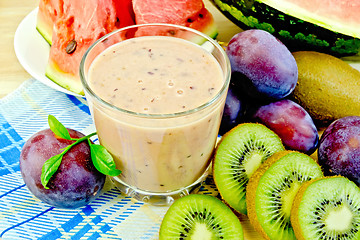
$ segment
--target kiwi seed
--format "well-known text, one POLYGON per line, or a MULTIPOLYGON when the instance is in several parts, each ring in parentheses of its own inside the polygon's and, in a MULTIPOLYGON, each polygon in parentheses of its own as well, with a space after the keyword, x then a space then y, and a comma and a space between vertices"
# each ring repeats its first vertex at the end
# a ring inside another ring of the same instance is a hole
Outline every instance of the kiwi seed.
POLYGON ((264 125, 255 123, 244 123, 237 126, 225 134, 217 146, 213 162, 213 175, 215 183, 220 194, 223 199, 227 204, 238 212, 243 214, 247 214, 246 201, 246 188, 248 180, 255 170, 267 159, 274 153, 285 149, 279 137, 271 130, 264 125))
POLYGON ((166 213, 160 226, 159 237, 160 240, 168 240, 175 239, 179 240, 192 239, 196 240, 201 239, 226 239, 243 240, 243 233, 242 226, 239 219, 237 217, 224 203, 215 197, 209 195, 195 194, 190 194, 175 201, 170 207, 166 213))

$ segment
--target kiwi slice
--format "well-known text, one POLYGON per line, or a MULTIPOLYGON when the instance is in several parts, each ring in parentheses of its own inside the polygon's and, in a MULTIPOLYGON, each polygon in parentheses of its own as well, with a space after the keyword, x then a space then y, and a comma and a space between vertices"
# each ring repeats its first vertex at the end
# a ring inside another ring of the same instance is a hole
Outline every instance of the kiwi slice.
POLYGON ((215 197, 209 195, 195 194, 190 194, 175 201, 170 207, 166 213, 160 226, 159 237, 160 240, 170 240, 174 239, 181 240, 189 239, 198 240, 203 239, 205 240, 226 239, 243 240, 243 230, 240 221, 234 213, 220 200, 215 197))
POLYGON ((213 161, 213 179, 222 198, 227 204, 238 212, 243 214, 247 214, 246 201, 246 188, 248 180, 255 170, 268 158, 274 153, 285 149, 280 138, 271 130, 264 125, 256 123, 243 123, 230 130, 221 139, 216 149, 213 161))
POLYGON ((336 176, 334 177, 325 177, 308 182, 300 188, 295 198, 291 213, 291 222, 293 226, 295 234, 298 239, 325 240, 360 240, 360 188, 353 182, 342 176, 336 176))
POLYGON ((250 178, 247 187, 247 199, 248 215, 250 222, 258 232, 262 234, 265 239, 282 240, 291 240, 296 239, 294 233, 291 223, 290 218, 291 207, 295 196, 301 185, 305 182, 318 178, 323 177, 322 171, 319 165, 309 156, 303 153, 292 151, 281 151, 274 154, 258 168, 250 178))

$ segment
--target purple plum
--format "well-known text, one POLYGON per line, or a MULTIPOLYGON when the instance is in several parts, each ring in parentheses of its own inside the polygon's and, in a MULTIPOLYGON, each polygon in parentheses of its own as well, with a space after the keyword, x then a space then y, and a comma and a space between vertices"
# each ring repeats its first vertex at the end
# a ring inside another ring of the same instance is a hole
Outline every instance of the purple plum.
MULTIPOLYGON (((98 171, 92 163, 90 149, 86 140, 75 145, 65 154, 57 171, 50 179, 47 186, 50 189, 45 189, 41 182, 41 177, 42 167, 46 160, 62 152, 63 149, 75 141, 58 138, 49 128, 36 133, 27 140, 22 149, 20 157, 20 170, 24 181, 31 193, 44 202, 50 205, 61 208, 76 208, 86 205, 98 196, 104 185, 106 176, 98 171)), ((84 136, 82 133, 68 128, 71 138, 80 138, 84 136)))
POLYGON ((275 37, 266 31, 255 29, 241 32, 233 36, 229 42, 226 51, 231 63, 232 71, 232 78, 241 89, 251 97, 257 99, 274 101, 282 99, 289 95, 294 89, 296 85, 298 76, 298 70, 296 62, 293 56, 286 46, 275 37))
POLYGON ((221 136, 244 120, 245 113, 246 109, 246 104, 242 97, 241 98, 241 93, 239 93, 235 90, 237 90, 232 83, 230 83, 229 88, 226 99, 224 109, 221 123, 219 131, 219 133, 221 136))
POLYGON ((318 154, 318 159, 319 163, 323 168, 325 175, 341 175, 350 179, 360 186, 360 116, 348 116, 336 120, 329 125, 324 131, 320 139, 318 154))
POLYGON ((275 132, 282 140, 284 145, 287 149, 299 151, 308 154, 312 154, 316 149, 318 145, 319 139, 318 131, 312 119, 305 109, 298 104, 288 99, 284 99, 279 101, 278 101, 259 107, 253 116, 253 120, 262 123, 275 132))

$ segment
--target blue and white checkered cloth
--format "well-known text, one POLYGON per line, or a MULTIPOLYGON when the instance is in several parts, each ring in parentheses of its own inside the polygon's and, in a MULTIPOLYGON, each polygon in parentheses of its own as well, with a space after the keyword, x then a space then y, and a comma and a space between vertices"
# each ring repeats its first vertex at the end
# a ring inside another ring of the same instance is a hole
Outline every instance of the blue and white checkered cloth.
MULTIPOLYGON (((22 147, 28 138, 39 130, 48 128, 47 118, 50 113, 67 127, 72 128, 87 134, 94 131, 92 119, 85 99, 62 93, 51 88, 33 79, 26 81, 14 92, 0 100, 0 238, 4 240, 31 239, 158 239, 158 232, 163 217, 169 207, 157 207, 142 203, 126 196, 117 190, 111 181, 107 180, 101 195, 88 205, 74 210, 68 210, 55 208, 42 202, 33 196, 26 187, 20 174, 19 159, 22 147)), ((216 195, 216 189, 213 184, 208 184, 199 189, 202 193, 216 195)))

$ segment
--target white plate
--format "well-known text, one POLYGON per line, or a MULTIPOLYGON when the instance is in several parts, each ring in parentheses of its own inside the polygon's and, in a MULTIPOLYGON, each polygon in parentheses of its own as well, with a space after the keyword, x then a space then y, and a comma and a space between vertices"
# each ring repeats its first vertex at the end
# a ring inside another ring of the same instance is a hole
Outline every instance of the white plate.
POLYGON ((45 71, 48 59, 50 48, 49 44, 45 40, 36 29, 36 23, 38 8, 37 8, 32 11, 22 20, 17 29, 15 33, 14 40, 14 45, 15 53, 20 63, 29 74, 36 79, 54 89, 58 90, 62 92, 76 96, 82 96, 64 88, 57 84, 47 77, 45 75, 45 71))
MULTIPOLYGON (((62 92, 76 96, 82 96, 66 89, 57 84, 50 79, 45 76, 45 70, 48 60, 49 53, 50 47, 49 45, 36 29, 36 21, 38 8, 36 8, 25 17, 19 25, 15 33, 14 42, 14 46, 16 55, 20 63, 24 68, 31 76, 52 88, 53 88, 62 92)), ((360 71, 360 56, 356 56, 354 57, 350 57, 344 58, 347 62, 355 68, 360 71)))

